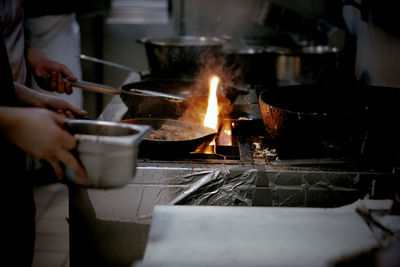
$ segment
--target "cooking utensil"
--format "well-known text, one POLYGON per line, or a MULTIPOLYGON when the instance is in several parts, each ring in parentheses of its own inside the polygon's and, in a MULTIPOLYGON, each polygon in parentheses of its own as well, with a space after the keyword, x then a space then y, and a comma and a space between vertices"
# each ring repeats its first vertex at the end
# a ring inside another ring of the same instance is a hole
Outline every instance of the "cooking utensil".
MULTIPOLYGON (((155 90, 159 92, 164 92, 185 97, 191 101, 169 101, 169 99, 158 97, 133 96, 126 94, 122 94, 121 97, 127 107, 129 107, 129 118, 136 117, 144 117, 178 119, 185 111, 194 106, 195 106, 198 114, 206 111, 207 106, 206 106, 209 93, 209 85, 208 81, 204 81, 189 79, 158 79, 156 80, 146 80, 125 85, 122 86, 122 90, 127 90, 130 88, 149 90, 155 90)), ((230 102, 232 104, 239 95, 248 93, 248 90, 228 84, 221 83, 217 93, 219 103, 230 102)))
POLYGON ((143 96, 148 96, 168 98, 173 99, 185 101, 191 101, 183 96, 176 95, 163 92, 159 92, 151 90, 138 89, 134 88, 128 88, 125 90, 123 90, 100 84, 84 81, 79 81, 73 82, 69 80, 65 80, 73 86, 86 90, 94 92, 110 94, 131 94, 143 96))
MULTIPOLYGON (((198 106, 190 99, 184 96, 150 90, 144 89, 131 88, 127 87, 126 89, 119 89, 104 85, 85 81, 79 81, 73 82, 65 80, 73 86, 86 90, 94 92, 109 94, 121 94, 123 99, 127 99, 126 95, 134 95, 143 97, 148 100, 150 99, 148 97, 152 98, 164 99, 164 101, 172 102, 172 107, 181 104, 184 100, 184 104, 190 105, 192 109, 196 114, 196 116, 205 115, 203 110, 200 110, 198 106)), ((165 102, 163 108, 167 108, 165 106, 165 102)))
POLYGON ((201 36, 174 36, 172 37, 166 37, 144 38, 137 41, 145 46, 148 61, 151 72, 155 76, 168 78, 173 77, 183 77, 192 78, 199 73, 200 69, 204 68, 210 60, 217 62, 223 58, 223 47, 227 42, 227 40, 222 38, 201 36))
POLYGON ((80 59, 92 62, 106 65, 124 70, 131 72, 137 73, 141 78, 142 79, 147 75, 149 74, 149 71, 144 70, 142 71, 136 69, 128 66, 117 63, 110 61, 105 60, 81 54, 81 55, 78 56, 80 59))
POLYGON ((201 124, 177 120, 154 118, 134 118, 120 121, 123 123, 145 125, 149 125, 154 131, 159 130, 161 126, 166 125, 171 126, 177 129, 177 131, 182 130, 195 134, 198 137, 181 140, 164 140, 145 138, 141 144, 141 154, 155 156, 169 154, 173 155, 186 154, 193 152, 201 145, 208 142, 209 144, 215 137, 218 132, 213 129, 206 127, 201 124))
POLYGON ((335 79, 341 67, 342 59, 342 54, 337 47, 329 46, 318 45, 314 46, 309 46, 293 48, 285 47, 259 46, 254 46, 237 49, 226 50, 226 64, 238 73, 236 80, 250 84, 272 86, 277 83, 287 85, 311 83, 335 79))
MULTIPOLYGON (((88 176, 88 180, 85 186, 99 188, 111 188, 123 186, 130 182, 134 177, 136 170, 136 164, 139 145, 143 139, 150 131, 149 125, 133 125, 121 123, 101 121, 79 120, 67 120, 66 129, 74 136, 77 141, 76 154, 85 169, 88 176)), ((68 168, 66 168, 66 176, 71 182, 76 182, 73 172, 68 168)))
POLYGON ((278 144, 281 148, 280 152, 294 152, 301 149, 307 151, 314 149, 322 152, 340 150, 339 148, 343 148, 348 152, 359 154, 361 130, 359 118, 361 107, 358 103, 354 101, 351 88, 345 88, 341 89, 320 84, 315 84, 311 85, 293 85, 277 87, 273 87, 262 91, 259 97, 259 104, 267 136, 278 144))
POLYGON ((341 58, 342 54, 337 47, 331 46, 318 45, 314 46, 305 46, 305 47, 286 49, 288 48, 278 49, 274 51, 279 54, 276 60, 276 79, 282 83, 290 85, 295 84, 315 83, 321 81, 332 80, 337 76, 341 66, 341 58))
POLYGON ((138 70, 131 67, 127 66, 117 63, 110 61, 105 60, 89 56, 82 54, 80 54, 79 57, 81 59, 86 60, 88 61, 102 64, 117 68, 128 71, 140 73, 141 71, 138 70))
POLYGON ((276 81, 276 61, 279 54, 272 50, 262 47, 246 47, 246 48, 226 50, 226 65, 231 68, 233 72, 237 73, 235 80, 246 84, 259 85, 269 85, 267 86, 275 85, 276 81))
MULTIPOLYGON (((128 118, 137 117, 146 117, 169 118, 175 119, 181 116, 189 107, 193 109, 195 115, 203 115, 206 109, 203 105, 208 100, 209 88, 208 81, 176 79, 159 79, 155 80, 147 80, 123 85, 120 90, 112 87, 85 81, 80 81, 71 85, 92 91, 109 94, 120 94, 122 100, 129 109, 129 114, 128 118)), ((222 84, 218 89, 217 95, 220 103, 233 102, 238 95, 248 93, 247 89, 236 87, 230 85, 222 84)))

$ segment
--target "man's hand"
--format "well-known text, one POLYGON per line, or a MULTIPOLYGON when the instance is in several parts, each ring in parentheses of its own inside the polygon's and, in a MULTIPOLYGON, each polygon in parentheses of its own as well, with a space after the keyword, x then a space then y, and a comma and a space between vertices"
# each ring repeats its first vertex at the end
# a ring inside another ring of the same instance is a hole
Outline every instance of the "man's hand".
POLYGON ((26 106, 33 107, 46 108, 51 110, 56 111, 60 114, 64 114, 68 118, 73 118, 77 117, 78 118, 86 116, 87 112, 76 107, 70 104, 59 97, 46 94, 33 90, 25 86, 18 83, 14 83, 15 90, 17 98, 22 106, 26 106))
POLYGON ((32 68, 35 79, 39 86, 44 89, 50 91, 56 91, 60 93, 72 94, 73 90, 70 83, 63 82, 66 77, 74 83, 77 79, 69 69, 65 65, 49 59, 37 49, 31 46, 28 46, 27 51, 27 57, 30 67, 32 68))
POLYGON ((84 183, 87 179, 87 175, 84 169, 70 151, 76 147, 76 140, 70 133, 63 129, 65 122, 64 117, 54 112, 45 109, 37 108, 0 107, 0 129, 6 138, 30 155, 47 161, 51 164, 58 179, 62 179, 64 175, 62 164, 69 167, 74 173, 80 182, 84 183))

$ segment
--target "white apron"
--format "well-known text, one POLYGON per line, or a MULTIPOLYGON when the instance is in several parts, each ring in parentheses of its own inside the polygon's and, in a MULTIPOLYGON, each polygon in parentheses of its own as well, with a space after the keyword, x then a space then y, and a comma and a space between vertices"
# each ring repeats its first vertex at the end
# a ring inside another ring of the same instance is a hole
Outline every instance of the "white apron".
MULTIPOLYGON (((49 15, 33 18, 26 19, 25 26, 28 42, 30 43, 50 59, 66 65, 71 71, 77 79, 82 79, 82 74, 79 56, 80 52, 80 29, 75 14, 67 14, 65 15, 49 15)), ((43 90, 38 86, 32 76, 32 88, 37 90, 58 96, 75 106, 82 109, 83 107, 83 98, 81 89, 77 88, 73 88, 73 93, 69 95, 43 90)))

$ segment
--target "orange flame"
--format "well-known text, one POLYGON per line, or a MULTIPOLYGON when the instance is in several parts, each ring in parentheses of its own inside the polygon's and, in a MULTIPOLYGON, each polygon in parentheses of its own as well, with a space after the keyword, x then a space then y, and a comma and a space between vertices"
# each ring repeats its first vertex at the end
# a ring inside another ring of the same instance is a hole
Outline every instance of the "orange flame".
POLYGON ((218 108, 217 91, 219 80, 220 79, 216 76, 212 76, 210 80, 209 93, 208 103, 207 110, 204 120, 203 124, 204 126, 209 127, 216 130, 218 129, 218 108))
POLYGON ((232 144, 232 128, 231 123, 227 122, 223 123, 221 129, 219 136, 218 137, 217 144, 220 145, 231 146, 232 144))

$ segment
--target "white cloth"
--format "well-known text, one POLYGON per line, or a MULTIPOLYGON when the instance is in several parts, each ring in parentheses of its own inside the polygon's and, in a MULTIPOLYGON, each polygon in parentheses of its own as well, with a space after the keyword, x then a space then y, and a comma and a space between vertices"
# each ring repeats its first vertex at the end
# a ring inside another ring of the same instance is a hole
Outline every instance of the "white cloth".
MULTIPOLYGON (((68 14, 66 15, 48 15, 35 18, 30 18, 26 19, 25 26, 28 42, 32 44, 50 59, 66 65, 78 79, 82 79, 82 74, 79 56, 80 52, 80 28, 75 14, 68 14)), ((41 90, 32 77, 32 88, 44 92, 58 96, 75 106, 82 109, 83 107, 83 97, 81 89, 77 88, 73 88, 73 93, 69 95, 41 90)))
POLYGON ((357 48, 356 55, 356 60, 355 73, 358 79, 367 84, 400 88, 400 36, 389 32, 378 25, 373 23, 373 19, 372 14, 367 22, 362 20, 360 11, 354 7, 347 5, 343 7, 343 18, 350 33, 356 36, 356 44, 357 48))

